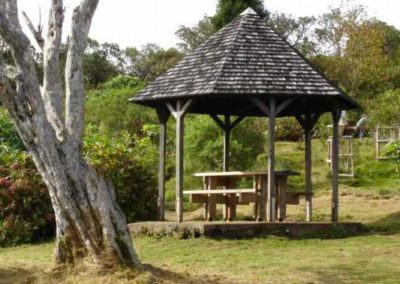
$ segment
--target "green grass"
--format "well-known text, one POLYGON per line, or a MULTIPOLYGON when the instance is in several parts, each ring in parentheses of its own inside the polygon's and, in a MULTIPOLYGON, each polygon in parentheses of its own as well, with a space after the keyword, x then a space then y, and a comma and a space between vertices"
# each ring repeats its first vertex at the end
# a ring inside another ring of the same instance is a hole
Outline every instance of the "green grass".
POLYGON ((291 240, 275 237, 245 240, 222 240, 198 239, 180 240, 169 238, 164 239, 138 238, 135 242, 142 260, 157 266, 180 273, 189 273, 192 277, 200 279, 206 275, 221 279, 229 283, 235 282, 252 283, 307 283, 337 283, 341 281, 345 282, 394 283, 395 279, 400 279, 400 250, 400 236, 396 235, 391 237, 375 235, 336 240, 309 239, 305 240, 291 240))
MULTIPOLYGON (((373 233, 368 235, 341 239, 326 240, 320 239, 291 240, 284 238, 272 237, 241 240, 216 240, 204 238, 181 240, 173 238, 164 238, 160 239, 145 237, 136 238, 134 242, 140 258, 146 264, 151 276, 144 277, 145 281, 151 283, 155 279, 160 282, 172 283, 176 282, 209 283, 395 283, 400 277, 400 234, 381 235, 373 233)), ((88 274, 56 276, 48 271, 51 266, 52 243, 42 245, 24 246, 0 250, 0 283, 20 283, 26 281, 36 283, 55 283, 61 279, 68 283, 100 283, 107 279, 106 283, 117 281, 121 283, 134 283, 137 279, 129 280, 120 275, 113 274, 107 276, 103 275, 87 276, 88 274)))

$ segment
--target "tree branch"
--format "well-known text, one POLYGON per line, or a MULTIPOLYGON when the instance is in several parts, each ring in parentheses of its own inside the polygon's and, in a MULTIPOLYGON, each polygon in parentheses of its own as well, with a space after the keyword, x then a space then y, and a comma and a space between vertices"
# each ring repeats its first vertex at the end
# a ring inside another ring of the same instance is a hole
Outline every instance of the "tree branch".
POLYGON ((46 111, 49 122, 51 123, 57 134, 57 138, 61 141, 65 141, 65 130, 63 109, 64 99, 64 94, 59 65, 60 48, 62 39, 62 30, 64 17, 63 2, 62 0, 52 0, 49 15, 48 30, 46 40, 43 47, 44 69, 43 89, 42 96, 45 103, 46 111))
POLYGON ((30 41, 22 31, 18 18, 17 0, 6 0, 0 2, 0 34, 9 45, 14 59, 17 76, 16 77, 16 83, 17 87, 16 92, 22 101, 28 105, 28 109, 26 111, 28 115, 35 113, 41 117, 45 116, 45 111, 36 74, 34 62, 30 53, 30 41))
POLYGON ((93 16, 98 4, 99 0, 82 0, 81 4, 73 10, 73 14, 71 32, 69 39, 66 67, 65 72, 66 94, 66 127, 73 147, 79 149, 82 145, 82 140, 84 128, 84 108, 85 96, 83 70, 82 61, 83 63, 83 57, 86 46, 88 34, 93 16))
POLYGON ((39 23, 37 31, 32 23, 32 22, 24 11, 23 10, 22 14, 29 29, 33 35, 37 43, 42 50, 44 46, 44 40, 42 36, 42 29, 40 23, 39 23))

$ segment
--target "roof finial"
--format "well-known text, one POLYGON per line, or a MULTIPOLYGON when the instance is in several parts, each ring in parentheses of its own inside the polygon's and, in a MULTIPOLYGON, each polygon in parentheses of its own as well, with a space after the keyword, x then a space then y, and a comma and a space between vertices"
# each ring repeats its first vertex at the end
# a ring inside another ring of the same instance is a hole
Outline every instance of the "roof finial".
POLYGON ((242 15, 249 15, 247 14, 257 15, 257 13, 250 7, 249 7, 240 14, 242 15))

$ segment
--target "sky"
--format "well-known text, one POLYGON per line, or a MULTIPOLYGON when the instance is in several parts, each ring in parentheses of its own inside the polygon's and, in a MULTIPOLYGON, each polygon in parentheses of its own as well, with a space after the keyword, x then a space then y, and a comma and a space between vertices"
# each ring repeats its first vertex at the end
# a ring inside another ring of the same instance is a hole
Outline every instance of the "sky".
MULTIPOLYGON (((193 26, 206 15, 214 15, 216 7, 217 0, 100 0, 91 28, 90 37, 101 42, 116 42, 122 47, 132 46, 139 47, 147 43, 155 43, 165 48, 174 47, 178 41, 175 32, 180 25, 193 26)), ((281 12, 295 16, 317 16, 327 11, 331 6, 338 7, 343 0, 265 0, 265 7, 272 12, 281 12)), ((384 21, 400 29, 400 19, 398 15, 400 10, 400 0, 353 0, 352 3, 365 6, 369 15, 384 21)), ((48 4, 51 0, 19 0, 19 9, 26 12, 36 26, 39 21, 39 9, 42 16, 42 22, 45 26, 48 14, 48 4)), ((69 31, 71 11, 81 0, 64 0, 66 10, 65 35, 69 31)))

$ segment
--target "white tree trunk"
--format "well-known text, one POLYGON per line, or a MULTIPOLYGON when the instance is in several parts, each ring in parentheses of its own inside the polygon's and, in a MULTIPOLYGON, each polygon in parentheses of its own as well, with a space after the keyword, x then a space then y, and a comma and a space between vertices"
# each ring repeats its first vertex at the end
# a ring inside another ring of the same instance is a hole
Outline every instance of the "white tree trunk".
POLYGON ((63 18, 63 0, 52 0, 49 21, 48 33, 43 45, 44 67, 44 85, 42 93, 36 74, 33 61, 29 52, 30 42, 22 31, 18 19, 17 0, 0 0, 0 34, 12 50, 17 75, 15 79, 17 88, 13 90, 4 75, 4 66, 0 63, 0 99, 9 112, 20 135, 27 149, 32 156, 36 166, 48 188, 55 213, 57 226, 57 237, 55 255, 56 263, 74 263, 79 257, 89 257, 93 262, 101 264, 107 262, 132 264, 139 267, 140 263, 134 251, 124 215, 116 202, 113 185, 105 180, 82 158, 82 140, 84 124, 84 108, 85 94, 83 82, 82 61, 92 17, 99 0, 85 0, 74 10, 72 29, 68 44, 67 64, 65 72, 67 89, 63 91, 58 62, 63 18), (62 108, 65 103, 65 118, 62 108))

